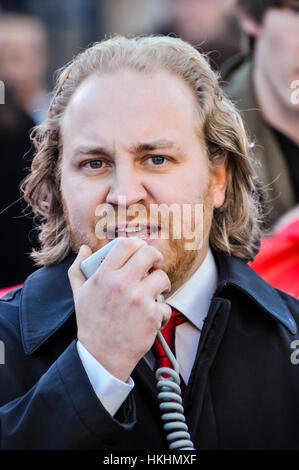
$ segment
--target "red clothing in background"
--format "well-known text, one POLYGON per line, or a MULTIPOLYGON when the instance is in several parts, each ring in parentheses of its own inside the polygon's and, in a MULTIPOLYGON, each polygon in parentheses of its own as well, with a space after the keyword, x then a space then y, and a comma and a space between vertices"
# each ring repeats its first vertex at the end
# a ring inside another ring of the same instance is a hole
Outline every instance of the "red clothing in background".
POLYGON ((11 290, 22 286, 22 284, 18 285, 15 286, 2 289, 0 289, 0 298, 2 297, 11 290))
POLYGON ((259 275, 273 286, 294 296, 299 298, 299 220, 297 219, 275 234, 270 237, 263 240, 260 251, 253 262, 249 264, 259 275))

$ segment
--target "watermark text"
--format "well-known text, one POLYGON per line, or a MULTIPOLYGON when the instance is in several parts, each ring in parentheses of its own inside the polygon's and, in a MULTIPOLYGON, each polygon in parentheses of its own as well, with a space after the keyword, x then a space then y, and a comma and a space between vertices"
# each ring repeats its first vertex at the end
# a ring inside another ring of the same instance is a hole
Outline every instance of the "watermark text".
POLYGON ((293 348, 294 350, 290 356, 290 360, 293 365, 298 365, 299 363, 299 340, 293 340, 290 346, 292 350, 293 348))
POLYGON ((4 83, 1 79, 0 81, 0 104, 5 104, 5 88, 4 83))
POLYGON ((133 204, 127 208, 125 195, 118 198, 117 212, 114 206, 107 203, 101 204, 96 207, 95 214, 97 221, 95 225, 95 233, 97 238, 101 240, 112 238, 119 236, 137 236, 148 239, 184 240, 184 250, 198 250, 202 247, 203 235, 203 203, 185 204, 180 204, 174 203, 170 205, 164 204, 150 204, 149 209, 141 204, 133 204))
POLYGON ((291 89, 295 89, 294 90, 291 94, 291 98, 290 96, 291 102, 294 106, 295 105, 299 104, 299 79, 295 80, 293 80, 290 85, 291 89))
POLYGON ((4 342, 0 340, 0 365, 3 364, 5 364, 5 347, 4 342))

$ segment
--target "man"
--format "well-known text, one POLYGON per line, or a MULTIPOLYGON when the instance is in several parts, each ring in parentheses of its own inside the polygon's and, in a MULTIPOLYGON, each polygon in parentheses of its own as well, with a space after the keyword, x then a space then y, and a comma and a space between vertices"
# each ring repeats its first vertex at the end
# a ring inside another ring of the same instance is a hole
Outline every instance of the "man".
POLYGON ((258 162, 257 170, 262 181, 267 188, 268 206, 266 210, 266 222, 269 228, 275 223, 277 219, 299 202, 299 172, 298 168, 299 144, 298 130, 299 126, 298 74, 299 22, 299 2, 295 0, 269 0, 261 2, 257 0, 239 0, 240 23, 249 40, 250 53, 234 58, 224 66, 223 75, 226 85, 226 90, 229 96, 242 112, 250 137, 255 144, 255 154, 258 162))
POLYGON ((45 26, 41 20, 34 16, 25 14, 8 13, 0 15, 0 77, 4 81, 5 85, 10 87, 16 104, 33 120, 35 124, 39 124, 44 120, 50 100, 46 84, 46 72, 48 64, 48 45, 47 32, 45 26))
POLYGON ((158 403, 154 371, 157 365, 154 346, 156 334, 169 320, 172 308, 182 313, 184 322, 177 326, 175 344, 182 379, 186 386, 183 403, 191 437, 197 449, 298 449, 298 372, 290 358, 297 337, 298 301, 266 283, 243 262, 255 257, 259 244, 259 189, 252 169, 247 138, 239 114, 222 93, 215 75, 199 52, 182 40, 165 37, 127 39, 119 36, 96 44, 77 56, 60 75, 45 125, 36 137, 37 151, 25 188, 25 197, 42 220, 40 236, 42 248, 33 255, 42 268, 27 279, 23 288, 10 293, 1 300, 1 339, 5 347, 5 363, 1 367, 1 443, 3 449, 167 449, 168 445, 162 425, 158 403), (126 239, 119 240, 93 275, 86 281, 80 269, 81 262, 116 235, 126 239), (165 204, 171 217, 169 233, 163 215, 155 221, 152 210, 165 204), (176 207, 191 215, 189 230, 186 217, 177 225, 176 207), (191 231, 203 233, 190 250, 187 244, 191 231), (135 224, 135 209, 144 208, 141 222, 135 224), (202 217, 196 217, 196 207, 203 207, 202 217), (181 237, 175 237, 175 229, 184 228, 181 237), (164 293, 166 302, 155 302, 164 293), (98 230, 104 220, 104 231, 98 230))

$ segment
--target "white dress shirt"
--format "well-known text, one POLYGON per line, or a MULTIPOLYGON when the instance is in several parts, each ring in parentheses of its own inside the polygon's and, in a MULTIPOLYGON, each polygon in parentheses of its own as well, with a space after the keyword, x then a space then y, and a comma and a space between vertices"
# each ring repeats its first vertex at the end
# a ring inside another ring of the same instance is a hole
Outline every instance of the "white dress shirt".
MULTIPOLYGON (((196 354, 202 326, 209 309, 211 299, 216 289, 218 278, 217 269, 213 255, 210 248, 202 264, 186 283, 181 286, 174 294, 167 299, 167 303, 184 314, 188 321, 177 326, 175 340, 177 360, 180 368, 180 373, 187 384, 192 369, 196 354)), ((121 381, 108 372, 87 350, 80 341, 77 341, 77 347, 78 353, 94 390, 103 405, 113 417, 134 386, 134 381, 130 378, 127 383, 121 381)), ((146 354, 145 359, 153 369, 154 357, 151 350, 146 354)))

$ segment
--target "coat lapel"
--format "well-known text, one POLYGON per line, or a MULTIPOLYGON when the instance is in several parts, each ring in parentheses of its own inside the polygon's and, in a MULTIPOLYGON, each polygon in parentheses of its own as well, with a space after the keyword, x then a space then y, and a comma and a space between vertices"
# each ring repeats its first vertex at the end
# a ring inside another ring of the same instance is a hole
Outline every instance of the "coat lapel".
POLYGON ((22 289, 20 308, 20 318, 21 334, 24 351, 28 355, 33 353, 56 331, 62 326, 74 311, 74 304, 72 292, 67 273, 68 269, 74 260, 75 256, 71 255, 65 259, 63 263, 55 266, 45 267, 35 272, 27 278, 22 289))
POLYGON ((136 366, 133 372, 132 376, 136 384, 139 382, 144 387, 154 400, 158 402, 157 397, 157 390, 156 386, 157 382, 154 371, 150 367, 146 362, 145 359, 141 359, 136 366))

